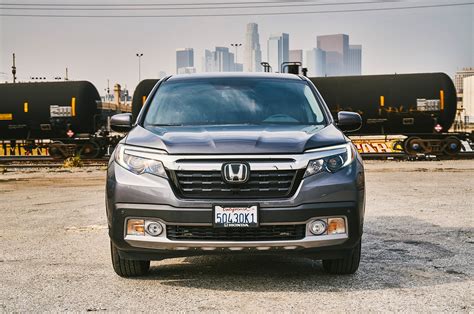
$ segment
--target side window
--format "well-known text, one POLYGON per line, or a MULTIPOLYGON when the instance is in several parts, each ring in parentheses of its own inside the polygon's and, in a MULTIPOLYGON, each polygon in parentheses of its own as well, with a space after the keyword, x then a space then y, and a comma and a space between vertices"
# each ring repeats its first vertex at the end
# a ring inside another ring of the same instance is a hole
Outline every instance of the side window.
POLYGON ((304 93, 307 100, 315 116, 316 121, 314 122, 318 123, 322 123, 324 120, 324 116, 321 110, 321 108, 313 92, 310 87, 306 85, 304 88, 304 93))

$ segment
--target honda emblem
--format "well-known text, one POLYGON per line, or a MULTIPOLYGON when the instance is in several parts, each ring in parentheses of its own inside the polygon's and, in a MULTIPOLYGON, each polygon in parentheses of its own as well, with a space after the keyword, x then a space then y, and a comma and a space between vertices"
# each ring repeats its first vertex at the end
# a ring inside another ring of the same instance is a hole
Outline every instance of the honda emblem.
POLYGON ((244 183, 248 181, 250 174, 250 168, 248 164, 244 163, 228 163, 223 165, 222 170, 222 174, 225 181, 229 183, 244 183))

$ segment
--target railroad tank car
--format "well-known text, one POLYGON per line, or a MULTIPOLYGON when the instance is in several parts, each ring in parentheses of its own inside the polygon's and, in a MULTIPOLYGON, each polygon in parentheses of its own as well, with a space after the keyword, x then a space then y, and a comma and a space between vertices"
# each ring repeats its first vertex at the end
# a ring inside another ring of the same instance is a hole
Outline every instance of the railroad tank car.
POLYGON ((0 139, 6 140, 17 139, 43 139, 66 138, 78 134, 93 134, 102 123, 102 113, 96 106, 102 102, 98 92, 92 83, 85 81, 66 81, 64 82, 20 83, 0 84, 0 139))
MULTIPOLYGON (((358 112, 363 117, 363 125, 361 129, 351 134, 387 134, 436 133, 435 129, 437 125, 441 126, 441 131, 448 131, 454 121, 456 113, 456 91, 452 80, 445 73, 422 73, 414 74, 375 75, 361 76, 323 77, 313 77, 309 78, 316 86, 328 105, 334 117, 337 117, 337 111, 346 110, 358 112)), ((134 118, 136 118, 146 98, 158 80, 148 79, 139 83, 133 96, 132 105, 132 111, 134 118)))
MULTIPOLYGON (((384 136, 401 135, 400 140, 388 141, 378 140, 368 145, 377 147, 374 151, 381 150, 385 152, 403 152, 409 155, 421 154, 456 155, 462 148, 461 139, 465 139, 469 135, 458 133, 447 133, 455 119, 457 107, 456 91, 452 80, 445 73, 417 73, 409 74, 327 77, 313 77, 309 78, 315 85, 325 100, 334 117, 337 118, 337 112, 343 110, 358 112, 362 116, 363 122, 361 129, 351 133, 351 137, 363 137, 369 135, 384 136)), ((132 103, 132 110, 135 120, 146 98, 158 80, 145 80, 140 83, 135 91, 132 103)), ((374 140, 361 139, 365 143, 374 140)))
POLYGON ((115 114, 117 110, 101 108, 101 97, 93 84, 87 81, 64 81, 62 82, 21 83, 12 83, 0 84, 0 138, 3 155, 32 154, 39 151, 43 154, 61 158, 79 154, 85 158, 94 158, 102 156, 107 149, 117 140, 109 136, 107 124, 108 117, 115 114))
POLYGON ((346 110, 358 112, 363 117, 363 125, 361 129, 353 134, 409 134, 436 133, 442 131, 447 132, 453 123, 456 115, 456 91, 453 83, 449 76, 443 73, 422 73, 418 74, 404 74, 333 77, 316 77, 310 78, 320 92, 335 117, 338 110, 346 110))
POLYGON ((137 86, 134 92, 132 100, 132 111, 133 121, 135 121, 138 116, 139 113, 149 94, 155 85, 159 80, 155 79, 145 79, 140 82, 137 86))

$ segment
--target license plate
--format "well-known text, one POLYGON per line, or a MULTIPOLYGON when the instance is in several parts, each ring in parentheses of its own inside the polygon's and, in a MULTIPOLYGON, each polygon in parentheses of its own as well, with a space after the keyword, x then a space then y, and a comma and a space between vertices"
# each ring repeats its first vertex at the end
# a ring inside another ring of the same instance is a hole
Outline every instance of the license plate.
POLYGON ((257 227, 258 225, 258 205, 248 206, 224 206, 214 205, 214 227, 257 227))

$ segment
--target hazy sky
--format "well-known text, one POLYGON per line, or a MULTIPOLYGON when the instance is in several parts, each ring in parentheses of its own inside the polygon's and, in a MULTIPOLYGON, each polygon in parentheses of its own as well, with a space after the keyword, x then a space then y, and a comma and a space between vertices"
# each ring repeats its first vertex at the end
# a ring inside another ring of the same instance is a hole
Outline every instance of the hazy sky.
MULTIPOLYGON (((362 69, 363 74, 426 72, 442 71, 452 76, 456 70, 466 66, 474 66, 474 5, 467 6, 362 12, 267 16, 160 18, 49 18, 0 16, 0 81, 11 80, 11 55, 15 51, 17 59, 17 77, 24 82, 31 76, 64 76, 65 68, 69 68, 70 79, 92 81, 102 95, 109 79, 112 84, 118 82, 133 90, 138 80, 138 59, 135 54, 142 51, 142 78, 156 78, 161 70, 173 75, 175 70, 175 49, 185 47, 195 48, 195 66, 200 70, 204 49, 212 49, 216 46, 228 46, 232 43, 244 43, 246 24, 253 21, 259 24, 260 41, 265 61, 267 39, 271 33, 286 32, 290 34, 290 49, 308 50, 316 46, 316 35, 343 33, 350 35, 350 44, 363 44, 362 69)), ((287 10, 309 11, 416 5, 474 2, 467 0, 401 0, 397 3, 292 8, 287 10)), ((60 14, 162 14, 156 11, 110 12, 62 12, 60 14)), ((135 3, 131 0, 113 1, 84 1, 74 0, 61 3, 135 3)), ((0 13, 27 13, 32 11, 6 11, 0 5, 0 13)), ((0 0, 0 3, 35 3, 34 1, 14 1, 0 0)), ((178 12, 201 14, 215 11, 206 10, 190 11, 178 12)), ((40 11, 33 14, 57 14, 59 11, 40 11)), ((239 62, 243 61, 243 46, 239 51, 239 62)), ((203 0, 183 0, 180 2, 210 2, 203 0)), ((58 3, 51 0, 38 1, 36 3, 58 3)), ((163 1, 148 1, 139 3, 163 3, 163 1)), ((243 11, 234 9, 225 11, 230 13, 243 11)), ((235 0, 221 0, 220 2, 238 2, 235 0)), ((334 2, 351 2, 348 0, 337 0, 334 2)), ((180 3, 169 0, 165 3, 180 3)), ((283 9, 272 9, 274 13, 283 9)))

